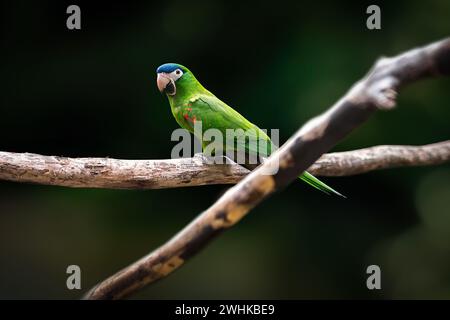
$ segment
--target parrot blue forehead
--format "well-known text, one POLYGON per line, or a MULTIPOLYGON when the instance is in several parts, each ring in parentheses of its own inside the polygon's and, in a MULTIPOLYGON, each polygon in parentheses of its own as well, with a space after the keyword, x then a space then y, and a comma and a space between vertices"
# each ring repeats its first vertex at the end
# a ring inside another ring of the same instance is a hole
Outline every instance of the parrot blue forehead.
POLYGON ((156 71, 158 73, 170 73, 176 70, 176 69, 180 69, 184 72, 186 72, 186 69, 182 66, 178 64, 174 63, 167 63, 158 67, 156 71))

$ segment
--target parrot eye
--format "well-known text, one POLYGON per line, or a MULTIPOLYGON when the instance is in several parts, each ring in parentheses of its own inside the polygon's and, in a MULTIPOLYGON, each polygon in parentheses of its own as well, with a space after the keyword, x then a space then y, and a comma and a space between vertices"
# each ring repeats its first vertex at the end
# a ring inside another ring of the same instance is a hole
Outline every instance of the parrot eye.
POLYGON ((182 70, 178 69, 176 69, 176 70, 172 72, 172 75, 174 76, 172 76, 175 81, 179 79, 183 74, 182 70))

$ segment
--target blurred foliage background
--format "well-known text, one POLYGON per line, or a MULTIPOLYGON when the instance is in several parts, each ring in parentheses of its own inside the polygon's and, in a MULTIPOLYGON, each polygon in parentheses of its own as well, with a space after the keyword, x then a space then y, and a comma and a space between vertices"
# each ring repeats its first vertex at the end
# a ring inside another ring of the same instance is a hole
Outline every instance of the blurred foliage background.
MULTIPOLYGON (((206 87, 262 128, 279 128, 283 142, 307 120, 323 111, 345 93, 354 82, 364 75, 380 55, 391 55, 450 35, 450 1, 427 1, 377 2, 382 8, 382 30, 370 31, 365 27, 367 2, 358 5, 340 2, 243 3, 223 1, 101 2, 73 1, 82 8, 82 28, 79 32, 66 30, 67 2, 2 1, 0 150, 80 157, 90 156, 135 159, 168 158, 174 143, 170 141, 171 131, 177 127, 166 100, 156 89, 155 68, 164 62, 177 62, 188 66, 206 87)), ((450 166, 409 168, 380 171, 353 177, 323 179, 348 196, 346 200, 325 196, 298 181, 259 206, 237 226, 219 238, 176 273, 139 293, 133 298, 374 298, 450 298, 450 166), (370 291, 366 288, 366 267, 372 264, 380 265, 382 272, 382 290, 370 291)), ((130 191, 74 189, 0 182, 0 298, 79 298, 82 292, 66 290, 66 267, 73 263, 81 266, 83 291, 160 245, 218 198, 230 186, 209 186, 168 190, 130 191)), ((401 92, 398 108, 390 112, 380 112, 334 149, 347 150, 382 144, 426 144, 450 138, 450 83, 448 79, 420 81, 401 92)))

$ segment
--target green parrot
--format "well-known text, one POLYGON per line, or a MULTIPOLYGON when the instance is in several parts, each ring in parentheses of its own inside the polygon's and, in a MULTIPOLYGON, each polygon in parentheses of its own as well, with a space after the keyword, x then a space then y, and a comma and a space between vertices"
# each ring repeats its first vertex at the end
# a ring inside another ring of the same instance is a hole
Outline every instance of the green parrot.
MULTIPOLYGON (((227 129, 241 129, 246 132, 254 132, 255 138, 267 141, 267 147, 262 151, 246 140, 236 139, 235 143, 230 147, 224 143, 223 147, 223 151, 227 152, 229 148, 239 148, 239 141, 245 141, 240 150, 245 150, 246 156, 257 153, 263 159, 269 157, 274 148, 268 136, 254 124, 250 122, 235 110, 223 102, 202 86, 189 69, 179 64, 171 63, 161 65, 157 69, 157 86, 161 93, 165 93, 168 98, 173 116, 181 127, 195 134, 194 129, 196 121, 201 121, 202 127, 202 137, 197 137, 202 141, 203 151, 208 144, 202 138, 205 131, 212 128, 217 129, 225 136, 227 129)), ((306 171, 298 177, 315 188, 320 190, 328 194, 332 193, 344 197, 344 196, 306 171)))

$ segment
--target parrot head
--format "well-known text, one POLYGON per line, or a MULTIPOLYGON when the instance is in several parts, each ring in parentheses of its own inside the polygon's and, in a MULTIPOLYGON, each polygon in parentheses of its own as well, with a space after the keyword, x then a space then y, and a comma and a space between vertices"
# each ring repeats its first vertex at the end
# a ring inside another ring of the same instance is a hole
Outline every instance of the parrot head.
POLYGON ((165 93, 169 96, 174 96, 177 92, 177 85, 181 85, 190 78, 188 75, 190 72, 187 68, 179 64, 173 63, 167 63, 158 67, 156 71, 157 73, 157 85, 160 92, 165 93))

